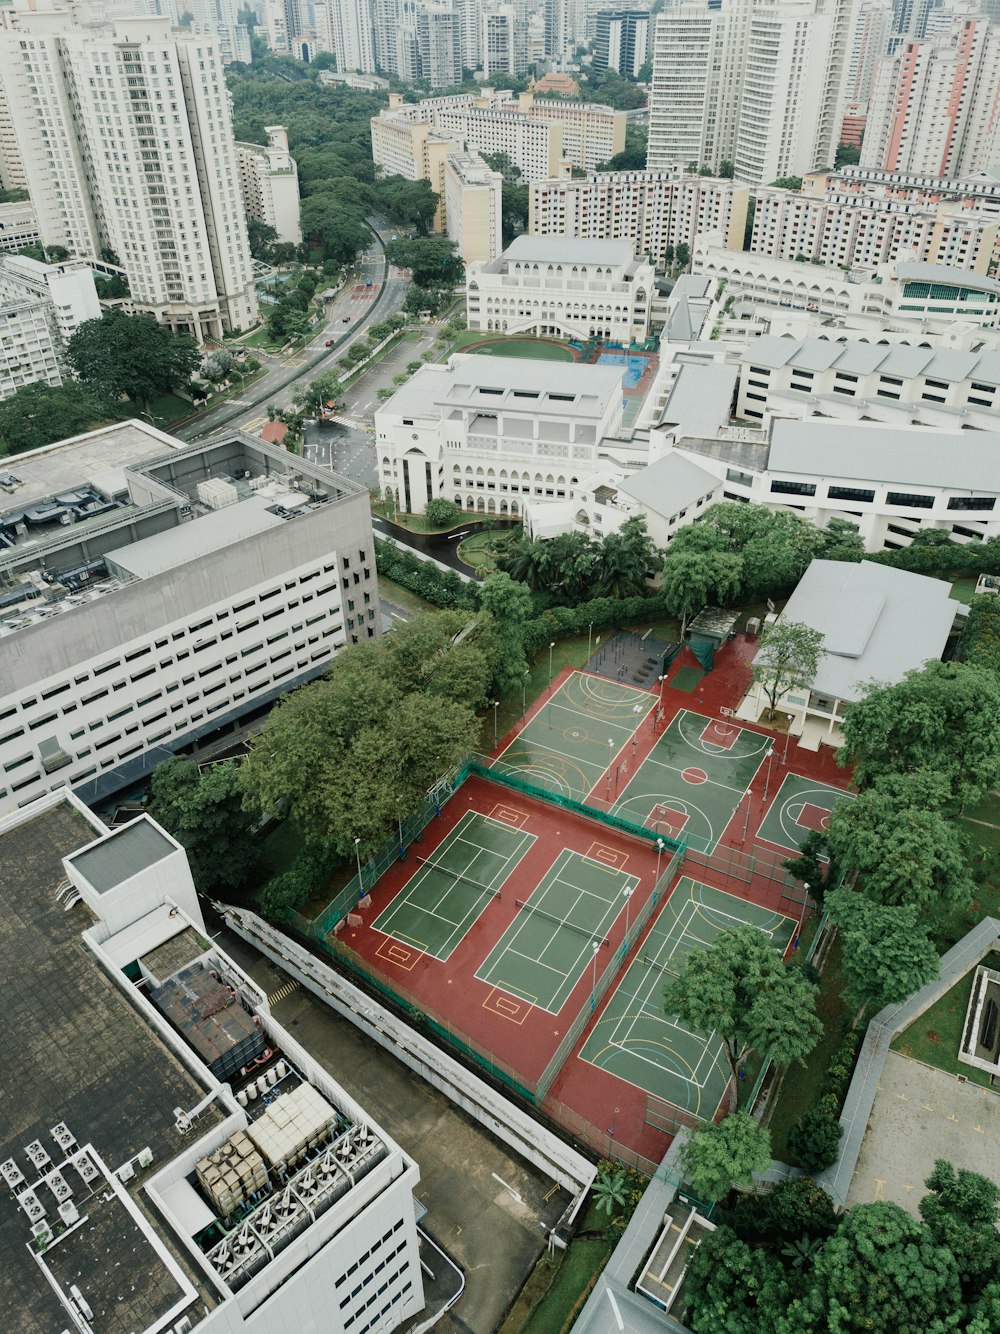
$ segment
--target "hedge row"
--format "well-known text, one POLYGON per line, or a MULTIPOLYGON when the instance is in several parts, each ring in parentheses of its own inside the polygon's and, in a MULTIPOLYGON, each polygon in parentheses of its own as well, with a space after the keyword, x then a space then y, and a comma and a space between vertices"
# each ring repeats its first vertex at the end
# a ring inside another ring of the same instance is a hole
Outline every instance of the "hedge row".
POLYGON ((984 667, 1000 673, 1000 593, 978 596, 972 600, 967 621, 963 631, 960 648, 962 660, 971 665, 984 667))
POLYGON ((840 1111, 853 1071, 862 1035, 859 1030, 852 1029, 846 1035, 828 1065, 820 1092, 815 1104, 798 1119, 789 1132, 788 1147, 804 1169, 811 1172, 823 1171, 832 1165, 836 1158, 842 1130, 839 1120, 840 1111))
POLYGON ((459 609, 477 609, 479 604, 479 592, 477 583, 462 580, 455 571, 443 571, 430 561, 422 560, 410 552, 398 548, 392 543, 375 538, 376 565, 379 575, 392 580, 434 605, 446 610, 459 609))

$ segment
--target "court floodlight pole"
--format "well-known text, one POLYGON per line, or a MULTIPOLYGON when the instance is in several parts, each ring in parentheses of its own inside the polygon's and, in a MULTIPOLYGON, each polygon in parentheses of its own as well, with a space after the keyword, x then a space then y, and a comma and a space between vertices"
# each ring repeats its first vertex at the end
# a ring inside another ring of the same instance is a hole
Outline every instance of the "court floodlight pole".
POLYGON ((741 842, 745 843, 747 836, 751 802, 750 790, 748 788, 745 794, 746 804, 743 834, 741 842))
POLYGON ((364 888, 360 855, 360 850, 359 846, 361 841, 360 837, 355 837, 354 841, 357 861, 359 888, 359 898, 364 896, 364 888))
POLYGON ((405 851, 404 847, 402 827, 401 816, 401 808, 400 803, 401 799, 397 796, 396 800, 397 810, 397 816, 399 839, 399 852, 401 861, 404 856, 405 851))
POLYGON ((526 684, 531 672, 525 671, 522 678, 522 719, 526 714, 526 684))
POLYGON ((804 923, 804 918, 806 913, 810 886, 807 881, 803 883, 804 897, 799 922, 793 942, 793 950, 799 949, 799 942, 804 923))
POLYGON ((767 752, 768 766, 765 782, 764 801, 766 802, 768 798, 769 786, 771 776, 773 759, 775 752, 773 745, 770 745, 767 752))
POLYGON ((611 786, 612 772, 614 753, 614 742, 613 738, 609 738, 608 742, 609 746, 608 788, 608 800, 610 803, 611 791, 611 786))
POLYGON ((592 650, 592 638, 593 622, 590 622, 588 628, 588 664, 590 659, 592 650))
POLYGON ((596 1007, 596 969, 597 955, 600 948, 600 942, 592 941, 593 961, 592 994, 591 1008, 592 1012, 596 1007))
POLYGON ((793 715, 786 715, 787 721, 786 739, 785 743, 782 763, 787 765, 787 757, 790 738, 790 729, 793 719, 793 715))
POLYGON ((555 641, 551 641, 549 645, 549 686, 548 709, 548 723, 551 727, 551 707, 553 679, 553 651, 555 641))
POLYGON ((623 890, 623 896, 625 899, 625 926, 623 940, 623 956, 627 952, 628 942, 629 920, 630 900, 635 887, 630 887, 623 890))
POLYGON ((656 875, 654 885, 654 893, 659 883, 660 875, 660 866, 662 853, 665 845, 662 837, 657 837, 657 858, 656 875))
POLYGON ((633 712, 635 716, 635 722, 632 740, 633 756, 635 756, 637 744, 637 736, 639 725, 641 720, 642 704, 636 704, 633 708, 633 712))
POLYGON ((494 714, 494 745, 498 745, 498 709, 499 701, 495 700, 491 702, 494 714))

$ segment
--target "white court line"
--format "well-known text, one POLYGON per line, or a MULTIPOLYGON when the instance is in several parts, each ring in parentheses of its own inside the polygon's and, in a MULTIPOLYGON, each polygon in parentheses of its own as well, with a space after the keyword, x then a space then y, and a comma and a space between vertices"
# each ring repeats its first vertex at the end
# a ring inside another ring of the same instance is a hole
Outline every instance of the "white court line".
MULTIPOLYGON (((685 769, 699 767, 693 764, 685 765, 683 769, 676 764, 657 759, 651 751, 633 777, 633 781, 647 764, 666 769, 678 774, 682 775, 685 769)), ((701 787, 706 786, 716 787, 731 792, 746 791, 718 781, 707 775, 705 782, 697 784, 687 784, 687 786, 701 787)))
POLYGON ((573 705, 561 703, 556 697, 534 716, 531 721, 533 722, 541 718, 542 712, 550 708, 562 709, 569 712, 593 725, 600 724, 600 726, 620 730, 626 733, 626 740, 632 733, 636 724, 612 719, 598 718, 593 715, 577 709, 573 705))
MULTIPOLYGON (((642 1003, 645 1008, 656 987, 664 984, 664 971, 657 971, 665 961, 662 954, 663 948, 673 942, 672 947, 665 959, 673 959, 681 942, 687 934, 688 926, 693 919, 695 903, 693 897, 689 897, 685 905, 675 915, 671 929, 663 938, 653 958, 655 967, 649 969, 649 984, 642 1003), (691 908, 691 912, 685 922, 683 915, 685 908, 691 908), (676 929, 679 924, 683 928, 675 939, 676 929)), ((608 1041, 614 1042, 619 1040, 619 1027, 627 1018, 623 1016, 617 1022, 608 1041)), ((621 1045, 626 1041, 639 1017, 634 1015, 628 1022, 628 1027, 621 1045)), ((636 967, 641 961, 637 958, 630 967, 636 967)), ((664 1022, 670 1022, 664 1015, 664 1022)))
POLYGON ((717 721, 690 710, 681 709, 666 730, 667 735, 676 722, 677 733, 692 749, 699 750, 716 758, 748 759, 771 745, 770 739, 750 729, 736 724, 740 733, 756 738, 758 744, 747 751, 741 752, 737 750, 740 741, 735 741, 732 746, 723 747, 711 741, 704 741, 700 734, 705 727, 717 721), (685 719, 697 719, 701 724, 699 735, 693 739, 685 731, 684 723, 685 719), (707 746, 714 747, 712 751, 703 750, 707 746))
POLYGON ((545 963, 540 959, 533 955, 529 955, 512 946, 510 946, 505 949, 504 953, 501 957, 501 961, 505 959, 509 956, 515 956, 554 974, 564 980, 564 975, 561 970, 551 965, 545 963))
MULTIPOLYGON (((597 767, 597 761, 581 759, 560 750, 556 747, 543 744, 535 741, 529 735, 525 738, 534 751, 543 751, 548 752, 581 767, 597 767)), ((513 740, 501 755, 495 758, 501 761, 508 748, 526 735, 523 732, 513 740)), ((512 768, 525 772, 532 772, 528 767, 522 764, 513 765, 508 763, 508 768, 512 768)), ((599 772, 604 773, 607 769, 607 765, 601 763, 599 772)))

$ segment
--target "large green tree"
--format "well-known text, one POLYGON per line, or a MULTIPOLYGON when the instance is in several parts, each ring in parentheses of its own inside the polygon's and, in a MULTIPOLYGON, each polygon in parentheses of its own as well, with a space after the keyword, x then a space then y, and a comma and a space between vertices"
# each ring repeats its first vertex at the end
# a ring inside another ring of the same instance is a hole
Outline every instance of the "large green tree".
POLYGON ((525 646, 525 626, 532 613, 532 601, 530 593, 524 585, 513 580, 508 573, 498 571, 487 576, 480 588, 480 606, 491 618, 490 633, 493 645, 493 688, 499 693, 507 692, 522 684, 528 668, 525 646))
POLYGON ((391 263, 411 271, 414 283, 422 287, 432 287, 452 286, 461 281, 464 272, 462 262, 454 243, 442 237, 416 237, 410 240, 392 241, 386 248, 386 253, 391 263))
POLYGON ((196 887, 204 893, 237 888, 248 879, 255 861, 252 833, 255 811, 244 807, 238 767, 233 761, 210 765, 201 771, 192 760, 175 756, 156 768, 150 782, 150 814, 186 848, 196 887))
POLYGON ((948 810, 952 794, 946 776, 926 770, 880 776, 851 801, 838 803, 831 814, 827 837, 839 867, 859 875, 859 886, 866 896, 886 905, 899 906, 907 904, 928 912, 968 904, 976 893, 976 883, 970 872, 972 842, 948 810))
POLYGON ((781 617, 764 625, 758 641, 758 647, 752 666, 753 679, 760 685, 768 701, 770 720, 774 719, 778 701, 785 693, 792 690, 808 693, 816 677, 824 641, 822 633, 809 625, 781 617))
POLYGON ((736 1186, 748 1188, 752 1185, 754 1173, 763 1172, 771 1163, 770 1137, 768 1131, 759 1125, 749 1113, 737 1111, 728 1116, 717 1125, 712 1125, 694 1133, 681 1148, 680 1161, 691 1183, 694 1194, 701 1200, 713 1202, 724 1197, 736 1186))
POLYGON ((685 1275, 684 1296, 687 1304, 683 1323, 696 1334, 775 1334, 775 1321, 787 1307, 793 1288, 781 1264, 763 1247, 749 1245, 724 1223, 704 1236, 691 1255, 685 1275))
POLYGON ((324 193, 311 196, 302 202, 300 216, 303 233, 314 241, 321 250, 324 259, 333 260, 341 264, 350 263, 371 242, 371 233, 360 218, 345 210, 333 195, 324 193))
POLYGON ((394 221, 415 226, 420 235, 426 235, 433 222, 438 202, 438 196, 427 180, 409 180, 397 174, 381 179, 376 186, 376 200, 394 221))
POLYGON ((898 1003, 938 976, 939 960, 917 909, 911 905, 891 906, 875 902, 847 887, 826 893, 824 904, 831 920, 839 929, 843 954, 842 967, 846 983, 845 994, 848 1002, 856 1008, 853 1023, 857 1025, 866 1007, 876 1011, 887 1005, 898 1003))
POLYGON ((853 767, 855 781, 862 789, 883 776, 918 769, 934 771, 947 780, 950 810, 981 799, 987 790, 1000 786, 1000 678, 987 669, 959 663, 934 661, 908 672, 896 685, 870 683, 863 698, 851 706, 843 724, 844 743, 839 759, 853 767))
POLYGON ((114 308, 100 318, 83 322, 69 340, 66 350, 67 359, 80 381, 98 397, 113 401, 125 396, 148 411, 151 399, 185 385, 200 364, 200 355, 193 337, 176 334, 149 315, 128 315, 114 308))
POLYGON ((24 387, 0 403, 0 457, 36 448, 88 431, 102 422, 119 416, 117 408, 89 389, 75 383, 55 386, 37 382, 24 387))
POLYGON ((800 968, 785 964, 767 936, 753 926, 747 926, 720 934, 705 950, 693 950, 686 956, 679 975, 664 988, 664 1010, 687 1024, 720 1040, 732 1075, 729 1091, 729 1111, 736 1111, 740 1068, 751 1053, 769 1054, 778 1064, 802 1059, 813 1049, 823 1030, 814 1006, 818 989, 800 968))
POLYGON ((967 1169, 956 1169, 946 1160, 938 1159, 925 1183, 928 1193, 920 1200, 919 1211, 937 1243, 948 1248, 955 1257, 966 1298, 978 1297, 1000 1272, 1000 1234, 996 1228, 1000 1219, 1000 1185, 987 1177, 967 1169))

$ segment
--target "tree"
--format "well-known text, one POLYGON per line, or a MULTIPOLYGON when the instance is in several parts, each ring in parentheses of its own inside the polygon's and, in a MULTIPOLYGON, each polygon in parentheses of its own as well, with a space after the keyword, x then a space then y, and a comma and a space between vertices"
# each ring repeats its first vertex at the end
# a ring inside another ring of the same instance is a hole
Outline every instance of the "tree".
POLYGON ((391 264, 410 270, 414 283, 421 287, 453 286, 463 278, 463 265, 455 244, 443 237, 418 237, 410 240, 392 241, 386 248, 386 254, 391 264))
POLYGON ((529 187, 525 185, 509 185, 505 184, 502 189, 501 212, 503 239, 504 246, 508 245, 516 236, 527 229, 529 216, 529 187))
POLYGON ((646 166, 647 152, 645 145, 636 144, 615 154, 607 161, 598 165, 597 172, 618 172, 636 170, 644 170, 646 166))
POLYGON ((667 551, 663 567, 662 597, 667 614, 681 618, 681 636, 686 633, 687 621, 710 602, 724 602, 735 595, 739 587, 742 573, 742 562, 739 556, 723 549, 716 535, 700 523, 681 530, 676 536, 667 551))
POLYGON ((788 1135, 788 1146, 801 1166, 809 1172, 823 1171, 835 1162, 843 1130, 836 1113, 836 1106, 829 1106, 826 1097, 821 1102, 807 1110, 793 1125, 788 1135))
POLYGON ((747 1188, 752 1186, 754 1172, 763 1172, 771 1163, 770 1134, 746 1112, 733 1112, 720 1123, 695 1132, 681 1149, 680 1160, 695 1195, 703 1200, 713 1202, 722 1198, 736 1186, 747 1188))
POLYGON ((775 1334, 777 1318, 786 1310, 792 1293, 792 1287, 780 1262, 762 1247, 749 1245, 723 1222, 704 1236, 689 1258, 684 1280, 685 1307, 684 1324, 696 1334, 775 1334))
POLYGON ((232 370, 235 363, 232 354, 223 348, 211 354, 201 366, 201 375, 211 383, 216 384, 222 382, 232 370))
POLYGON ((808 888, 810 896, 817 905, 822 905, 826 891, 836 885, 840 877, 840 867, 831 849, 827 831, 819 830, 809 830, 801 844, 798 856, 788 858, 781 864, 793 877, 808 888))
POLYGON ((768 938, 755 927, 748 926, 720 934, 706 949, 689 952, 678 975, 664 990, 664 1010, 704 1033, 713 1033, 721 1042, 732 1076, 729 1089, 729 1111, 736 1111, 740 1068, 752 1051, 770 1055, 778 1064, 803 1059, 818 1041, 823 1026, 814 1009, 818 989, 801 969, 785 965, 768 938))
POLYGON ((498 571, 485 577, 480 590, 480 607, 491 617, 491 634, 493 670, 492 687, 497 693, 505 693, 523 684, 528 667, 525 645, 525 628, 533 609, 530 593, 524 585, 516 582, 506 572, 498 571))
POLYGON ((966 1298, 979 1294, 996 1275, 1000 1264, 1000 1235, 996 1229, 1000 1217, 1000 1186, 989 1178, 967 1169, 956 1169, 945 1160, 938 1159, 925 1183, 928 1192, 919 1203, 919 1212, 938 1245, 947 1247, 955 1257, 966 1298))
POLYGON ((817 554, 821 559, 855 562, 861 561, 866 555, 864 544, 856 524, 836 518, 831 518, 822 532, 822 544, 817 554))
POLYGON ((248 218, 247 223, 250 251, 253 258, 264 261, 270 260, 272 246, 278 241, 278 233, 274 227, 257 219, 248 218))
POLYGON ((851 705, 843 724, 844 745, 838 757, 841 763, 851 763, 856 784, 863 789, 881 776, 916 769, 933 770, 947 780, 950 795, 947 809, 955 813, 962 805, 980 800, 985 792, 1000 785, 1000 678, 987 669, 960 663, 935 661, 910 671, 896 684, 868 683, 864 697, 851 705))
POLYGON ((318 194, 302 201, 300 215, 303 233, 315 241, 322 253, 322 259, 332 259, 341 264, 351 263, 371 242, 371 233, 361 220, 343 209, 332 195, 318 194))
POLYGON ((723 160, 719 163, 718 170, 718 176, 723 179, 733 179, 735 171, 734 163, 728 160, 723 160))
POLYGON ((679 242, 675 249, 675 257, 677 265, 683 272, 686 269, 690 261, 691 256, 690 247, 686 242, 679 242))
POLYGON ((827 892, 825 906, 831 921, 839 928, 843 953, 842 968, 846 981, 845 994, 850 1004, 856 1007, 852 1027, 859 1023, 866 1008, 876 1010, 900 1002, 939 975, 939 959, 922 923, 917 909, 911 905, 891 906, 878 903, 847 887, 827 892))
POLYGON ((394 221, 414 225, 421 235, 426 235, 433 222, 440 197, 425 179, 409 180, 399 175, 382 178, 376 185, 376 199, 394 221))
POLYGON ((506 152, 500 151, 493 154, 482 154, 483 159, 491 170, 499 173, 503 176, 504 186, 504 194, 506 194, 506 186, 515 184, 522 178, 522 171, 506 152))
POLYGON ((461 515, 460 509, 451 501, 443 497, 437 497, 427 502, 423 513, 430 523, 439 528, 444 528, 454 525, 461 515))
POLYGON ((343 392, 340 379, 336 372, 328 371, 322 373, 310 382, 307 387, 300 389, 295 401, 300 404, 305 412, 312 416, 321 415, 330 403, 336 405, 343 392))
POLYGON ((602 540, 600 558, 599 596, 622 598, 644 593, 649 577, 654 574, 659 553, 647 531, 645 519, 641 516, 633 516, 626 521, 617 533, 611 532, 602 540))
POLYGON ((847 165, 854 165, 858 163, 860 159, 860 147, 852 144, 841 142, 837 147, 835 157, 834 166, 837 168, 847 165))
POLYGON ((804 623, 779 618, 775 621, 765 624, 758 642, 758 648, 752 666, 752 678, 762 688, 769 703, 769 721, 774 719, 778 700, 791 690, 808 691, 815 679, 824 642, 823 633, 804 623))
POLYGON ((237 888, 248 879, 254 864, 254 842, 251 835, 255 821, 252 809, 244 809, 238 766, 232 761, 212 765, 201 772, 192 760, 175 756, 156 768, 150 782, 150 814, 186 848, 195 885, 203 894, 237 888))
POLYGON ((148 411, 151 398, 170 392, 190 379, 200 365, 200 355, 194 339, 186 335, 177 335, 148 315, 126 315, 118 308, 105 313, 101 318, 83 322, 69 340, 66 350, 67 359, 80 381, 100 398, 111 400, 127 397, 148 411))
POLYGON ((592 1188, 595 1208, 611 1217, 616 1208, 624 1208, 627 1200, 628 1187, 624 1171, 611 1171, 604 1167, 600 1167, 592 1188))
POLYGON ((87 431, 119 415, 114 405, 108 403, 88 388, 74 383, 56 386, 35 382, 20 389, 0 404, 0 456, 37 448, 87 431))
POLYGON ((977 889, 969 869, 972 855, 971 841, 948 811, 950 791, 946 777, 933 772, 921 770, 908 773, 882 775, 853 800, 839 803, 832 812, 826 836, 841 868, 858 873, 859 887, 868 898, 889 906, 911 905, 924 914, 969 904, 977 889))
POLYGON ((802 178, 799 176, 788 176, 786 177, 780 177, 770 183, 770 187, 796 191, 801 190, 802 184, 802 178))

